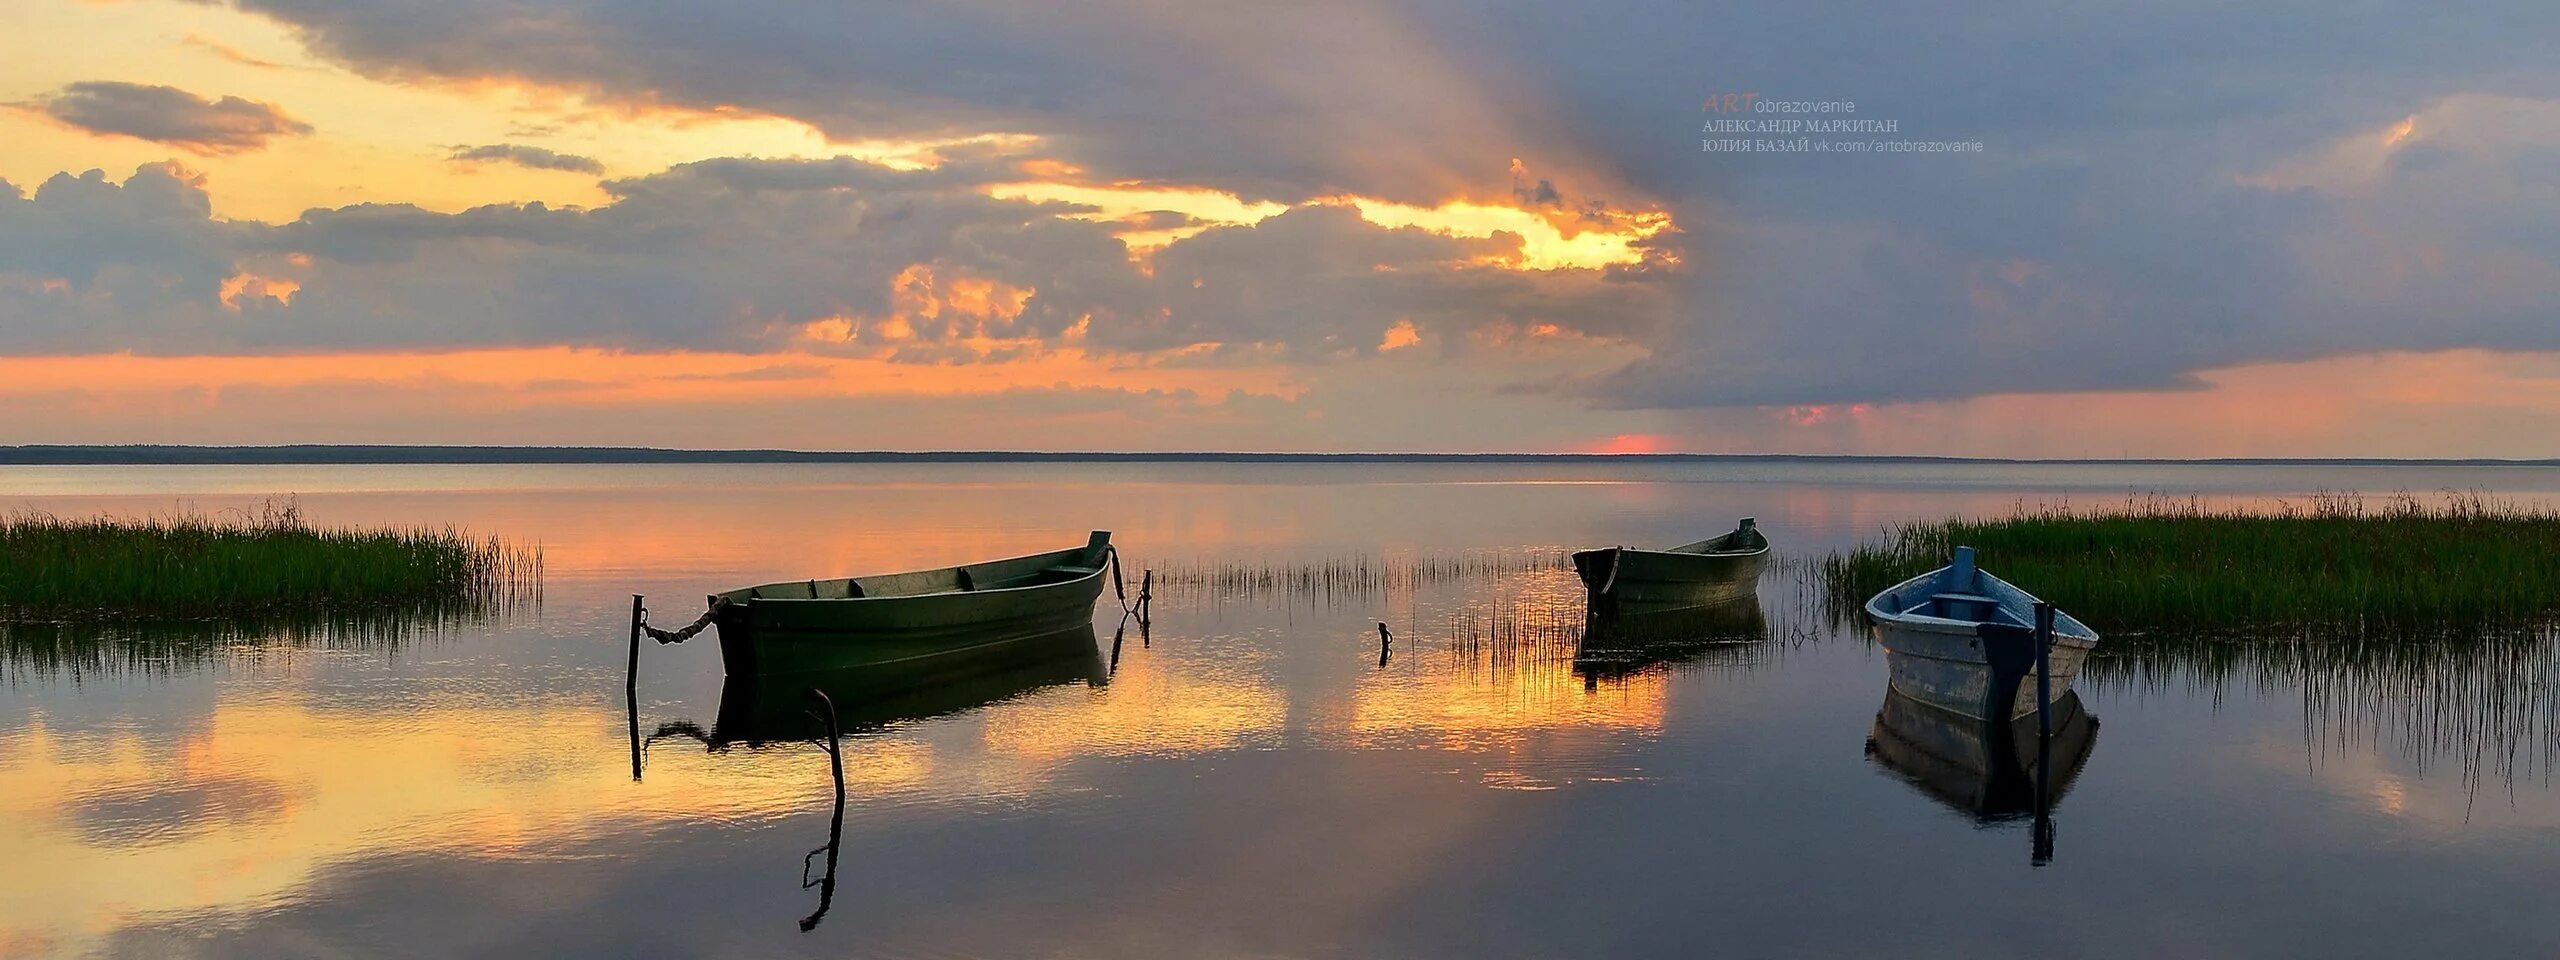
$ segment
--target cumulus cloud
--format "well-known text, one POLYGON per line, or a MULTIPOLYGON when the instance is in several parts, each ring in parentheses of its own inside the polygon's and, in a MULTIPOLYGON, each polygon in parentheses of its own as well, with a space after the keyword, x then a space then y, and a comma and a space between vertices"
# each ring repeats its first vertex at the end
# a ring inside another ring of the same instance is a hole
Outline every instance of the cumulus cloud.
POLYGON ((1100 353, 1247 353, 1258 359, 1320 362, 1375 353, 1389 329, 1405 324, 1453 350, 1485 335, 1538 326, 1595 337, 1633 338, 1664 323, 1669 283, 1637 274, 1591 270, 1517 271, 1485 262, 1520 246, 1516 235, 1470 239, 1371 224, 1346 205, 1311 204, 1258 223, 1209 229, 1138 258, 1111 232, 1122 225, 1080 218, 1088 207, 990 197, 983 188, 1012 173, 1004 162, 991 158, 903 172, 853 160, 716 160, 604 184, 613 201, 588 210, 501 204, 452 213, 381 203, 312 211, 288 224, 213 220, 201 183, 167 166, 145 167, 119 186, 97 173, 55 176, 31 195, 0 189, 0 304, 25 320, 0 329, 0 348, 15 352, 206 351, 546 345, 831 352, 925 362, 1000 362, 1070 347, 1100 353))
POLYGON ((82 81, 22 105, 63 124, 98 134, 131 137, 165 144, 208 155, 233 153, 264 148, 273 137, 308 135, 314 128, 288 115, 278 105, 229 96, 211 100, 174 87, 111 81, 82 81))
POLYGON ((602 163, 590 157, 563 153, 536 146, 512 144, 493 144, 489 145, 456 147, 449 157, 452 161, 470 163, 497 162, 510 163, 531 169, 602 175, 604 171, 602 163))

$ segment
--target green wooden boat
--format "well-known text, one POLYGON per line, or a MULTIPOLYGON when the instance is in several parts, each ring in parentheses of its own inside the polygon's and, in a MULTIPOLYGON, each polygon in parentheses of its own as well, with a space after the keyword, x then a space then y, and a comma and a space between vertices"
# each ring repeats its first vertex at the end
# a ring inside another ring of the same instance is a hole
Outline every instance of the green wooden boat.
POLYGON ((1110 562, 1109 532, 1096 530, 1082 547, 1034 555, 904 573, 766 584, 710 595, 712 622, 718 628, 725 671, 734 677, 891 665, 926 667, 938 660, 966 660, 987 646, 1089 626, 1110 562))
POLYGON ((1752 518, 1743 518, 1733 532, 1660 551, 1618 546, 1578 552, 1571 556, 1579 576, 1586 586, 1591 609, 1598 611, 1619 605, 1649 611, 1717 604, 1752 596, 1771 546, 1752 518))

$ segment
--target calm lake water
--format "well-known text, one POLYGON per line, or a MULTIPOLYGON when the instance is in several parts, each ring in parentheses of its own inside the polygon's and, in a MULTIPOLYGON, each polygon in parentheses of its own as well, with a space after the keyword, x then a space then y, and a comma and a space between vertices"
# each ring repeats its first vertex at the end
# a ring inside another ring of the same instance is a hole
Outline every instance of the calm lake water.
POLYGON ((225 510, 290 492, 315 523, 453 524, 543 546, 550 574, 541 600, 484 620, 379 636, 255 638, 185 655, 0 660, 0 956, 845 957, 2552 956, 2560 943, 2560 796, 2551 777, 2560 718, 2550 641, 2343 655, 2276 643, 2100 657, 2080 686, 2095 732, 2071 746, 2050 864, 2031 865, 2031 823, 1963 777, 1914 760, 1907 731, 1878 729, 1887 690, 1882 652, 1823 612, 1793 561, 1768 573, 1748 639, 1577 672, 1581 597, 1557 551, 1596 544, 1676 544, 1755 516, 1790 562, 1915 519, 2154 491, 2259 507, 2320 490, 2478 490, 2523 501, 2560 502, 2560 471, 2520 468, 1740 464, 1658 465, 912 465, 187 468, 0 468, 0 508, 79 514, 225 510), (637 728, 652 741, 635 782, 623 688, 629 595, 648 594, 661 622, 689 620, 706 592, 753 582, 903 569, 1063 548, 1110 528, 1129 565, 1165 576, 1151 630, 1112 642, 1121 615, 1106 592, 1091 650, 941 694, 852 707, 836 889, 809 931, 834 806, 826 753, 810 743, 705 746, 722 713, 722 676, 712 638, 642 650, 637 728), (1384 582, 1313 588, 1232 581, 1328 564, 1385 571, 1384 582), (1380 666, 1377 624, 1399 638, 1380 666))

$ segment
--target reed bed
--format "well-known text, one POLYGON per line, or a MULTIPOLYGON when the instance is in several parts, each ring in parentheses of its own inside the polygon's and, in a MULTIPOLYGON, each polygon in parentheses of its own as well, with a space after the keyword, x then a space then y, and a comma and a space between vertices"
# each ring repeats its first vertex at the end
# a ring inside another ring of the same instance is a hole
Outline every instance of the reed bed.
POLYGON ((1211 563, 1170 562, 1152 565, 1157 587, 1205 591, 1222 596, 1283 596, 1301 598, 1336 596, 1368 596, 1391 591, 1472 581, 1490 581, 1517 575, 1571 569, 1570 551, 1562 548, 1468 550, 1453 554, 1420 554, 1399 557, 1362 555, 1298 561, 1238 561, 1211 563))
POLYGON ((1447 653, 1472 666, 1478 663, 1501 671, 1521 662, 1572 661, 1587 627, 1581 604, 1555 596, 1500 594, 1481 603, 1470 603, 1450 616, 1440 641, 1447 653))
POLYGON ((2194 500, 2147 497, 2085 511, 2063 506, 2022 507, 2005 517, 1897 525, 1884 538, 1823 559, 1817 573, 1835 605, 1845 611, 1900 581, 1943 564, 1956 545, 1974 546, 1984 567, 2064 608, 2105 633, 2164 628, 2225 631, 2305 624, 2337 629, 2536 621, 2560 612, 2560 512, 2495 502, 2475 494, 2449 494, 2433 502, 2403 493, 2373 503, 2352 494, 2321 494, 2259 513, 2214 509, 2194 500))
POLYGON ((542 550, 466 535, 453 528, 317 528, 306 523, 296 503, 284 500, 249 511, 133 519, 109 517, 73 519, 27 512, 0 521, 0 622, 72 624, 131 621, 161 621, 455 611, 538 593, 543 564, 542 550))
POLYGON ((2091 689, 2119 688, 2135 692, 2178 691, 2219 700, 2237 693, 2261 699, 2295 694, 2302 700, 2304 735, 2315 756, 2350 755, 2375 747, 2394 748, 2420 773, 2449 762, 2474 790, 2486 779, 2550 781, 2560 748, 2560 627, 2536 626, 2413 632, 2369 631, 2350 637, 2309 630, 2280 631, 2241 639, 2157 634, 2107 642, 2088 661, 2080 682, 2091 689))

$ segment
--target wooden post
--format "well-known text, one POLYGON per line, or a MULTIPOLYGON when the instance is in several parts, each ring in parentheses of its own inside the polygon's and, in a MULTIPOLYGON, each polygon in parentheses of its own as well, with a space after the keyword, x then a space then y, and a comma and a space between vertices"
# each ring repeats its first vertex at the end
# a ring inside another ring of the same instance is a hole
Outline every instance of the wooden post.
POLYGON ((2051 719, 2050 652, 2055 630, 2055 610, 2052 604, 2040 601, 2034 605, 2035 631, 2035 654, 2038 736, 2034 785, 2034 816, 2031 845, 2031 866, 2043 866, 2053 859, 2054 825, 2051 816, 2051 754, 2052 738, 2051 719))
MULTIPOLYGON (((841 732, 837 712, 830 698, 822 691, 811 687, 807 694, 823 707, 822 719, 827 736, 825 748, 830 758, 834 790, 834 803, 828 843, 823 849, 826 855, 826 868, 823 877, 817 884, 820 888, 820 899, 817 910, 800 922, 800 928, 804 933, 814 929, 831 907, 835 884, 846 791, 841 754, 841 732)), ((804 887, 811 885, 806 878, 808 856, 804 856, 804 887)))
POLYGON ((1380 648, 1379 667, 1384 668, 1389 664, 1389 654, 1392 640, 1390 631, 1386 624, 1379 622, 1378 628, 1381 644, 1380 648))
POLYGON ((1142 571, 1142 585, 1138 603, 1138 615, 1142 623, 1151 620, 1152 584, 1153 575, 1151 567, 1142 571))
POLYGON ((2050 675, 2050 649, 2053 642, 2055 626, 2055 609, 2051 603, 2039 601, 2034 606, 2035 627, 2034 644, 2038 727, 2039 737, 2049 739, 2051 735, 2049 700, 2051 696, 2050 675))
POLYGON ((632 779, 636 782, 642 778, 642 746, 637 715, 636 676, 645 613, 643 596, 634 594, 632 598, 626 677, 626 703, 630 740, 632 779))

